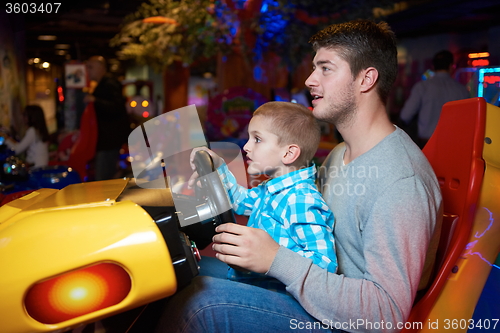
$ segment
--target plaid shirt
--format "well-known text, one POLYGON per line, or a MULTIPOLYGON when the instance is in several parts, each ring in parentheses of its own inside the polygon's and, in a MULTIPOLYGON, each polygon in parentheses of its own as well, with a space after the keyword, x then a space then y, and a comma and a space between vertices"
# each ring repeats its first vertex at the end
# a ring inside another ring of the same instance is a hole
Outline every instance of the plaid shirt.
POLYGON ((262 229, 269 233, 273 239, 281 245, 290 249, 312 260, 315 264, 332 272, 337 272, 337 262, 333 232, 334 216, 322 197, 315 184, 315 178, 316 170, 314 165, 310 167, 298 170, 264 182, 251 189, 238 185, 234 176, 228 169, 225 163, 218 170, 221 179, 228 192, 235 214, 250 215, 248 226, 262 229))

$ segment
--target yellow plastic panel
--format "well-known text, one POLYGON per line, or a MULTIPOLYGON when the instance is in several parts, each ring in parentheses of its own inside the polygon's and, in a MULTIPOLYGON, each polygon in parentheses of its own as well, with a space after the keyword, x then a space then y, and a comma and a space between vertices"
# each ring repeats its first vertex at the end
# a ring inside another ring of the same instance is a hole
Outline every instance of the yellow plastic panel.
POLYGON ((427 322, 423 323, 423 332, 439 332, 444 331, 467 332, 468 320, 472 318, 477 302, 482 292, 485 283, 490 273, 492 265, 497 257, 500 250, 500 204, 498 198, 500 198, 500 131, 500 108, 487 104, 485 141, 483 153, 483 158, 486 164, 486 168, 473 227, 468 244, 457 264, 458 270, 455 274, 451 274, 444 288, 430 314, 427 322))
POLYGON ((64 208, 82 204, 90 205, 109 204, 115 201, 126 186, 129 180, 127 179, 115 179, 113 180, 99 181, 84 183, 73 184, 66 187, 48 198, 42 202, 38 202, 28 208, 32 210, 43 208, 64 207, 64 208))
POLYGON ((59 191, 60 190, 54 189, 39 189, 27 195, 16 200, 10 202, 0 207, 0 224, 19 212, 27 208, 36 203, 45 200, 49 196, 59 191))
MULTIPOLYGON (((120 202, 107 206, 99 206, 75 205, 75 199, 67 199, 73 208, 59 209, 63 206, 33 210, 24 211, 15 216, 16 222, 6 221, 0 229, 0 328, 1 333, 45 332, 74 327, 83 322, 90 322, 111 314, 133 308, 173 294, 176 290, 176 277, 167 247, 159 230, 149 215, 139 206, 129 201, 120 202), (29 316, 23 304, 28 291, 34 284, 101 263, 111 263, 121 266, 130 276, 131 288, 126 297, 117 304, 60 323, 42 324, 29 316)), ((49 195, 50 204, 55 203, 49 195)), ((44 206, 42 201, 36 205, 44 206)), ((79 194, 80 199, 86 196, 79 194)))

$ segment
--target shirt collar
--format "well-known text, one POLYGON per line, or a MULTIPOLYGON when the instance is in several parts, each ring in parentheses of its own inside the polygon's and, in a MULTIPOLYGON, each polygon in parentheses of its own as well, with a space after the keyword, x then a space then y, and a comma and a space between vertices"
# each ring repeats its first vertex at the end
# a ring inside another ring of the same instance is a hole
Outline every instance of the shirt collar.
POLYGON ((314 164, 312 166, 294 171, 291 172, 276 178, 271 179, 267 181, 265 185, 267 189, 270 193, 274 193, 289 187, 294 186, 298 182, 310 178, 314 179, 316 172, 316 168, 314 164))

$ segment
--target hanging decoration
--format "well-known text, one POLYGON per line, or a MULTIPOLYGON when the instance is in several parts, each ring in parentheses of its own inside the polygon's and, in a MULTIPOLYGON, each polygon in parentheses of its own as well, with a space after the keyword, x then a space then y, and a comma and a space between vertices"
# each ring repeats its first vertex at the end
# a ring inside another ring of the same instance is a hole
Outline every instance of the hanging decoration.
POLYGON ((287 67, 292 70, 301 63, 304 58, 311 50, 308 40, 316 32, 330 24, 342 22, 358 18, 374 18, 375 8, 388 8, 393 6, 398 0, 330 0, 326 1, 308 0, 150 0, 140 6, 137 12, 126 18, 122 31, 111 40, 111 46, 121 46, 121 58, 132 58, 141 63, 146 63, 155 68, 162 69, 178 60, 188 65, 200 57, 209 58, 218 53, 241 52, 247 63, 259 63, 266 52, 272 52, 279 56, 287 67))
POLYGON ((235 37, 239 28, 237 19, 233 11, 228 8, 223 1, 207 0, 150 0, 141 5, 136 12, 126 17, 121 31, 111 41, 111 46, 117 46, 121 48, 120 55, 122 59, 133 59, 142 64, 147 64, 160 71, 166 68, 174 62, 180 62, 190 66, 197 58, 210 58, 219 52, 228 53, 235 42, 235 37))
POLYGON ((374 9, 392 7, 398 1, 394 0, 331 0, 327 1, 307 0, 262 0, 259 15, 255 16, 252 25, 256 35, 256 40, 253 48, 256 60, 261 59, 265 52, 273 52, 279 55, 288 68, 292 70, 302 62, 305 56, 312 51, 308 41, 313 34, 329 25, 360 18, 369 19, 374 19, 374 9))

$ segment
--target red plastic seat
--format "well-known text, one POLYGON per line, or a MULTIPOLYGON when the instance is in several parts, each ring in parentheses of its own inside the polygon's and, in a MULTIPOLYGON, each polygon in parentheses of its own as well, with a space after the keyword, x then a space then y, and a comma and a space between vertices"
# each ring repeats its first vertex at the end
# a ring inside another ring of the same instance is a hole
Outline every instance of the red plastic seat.
POLYGON ((48 165, 67 165, 77 171, 82 180, 86 180, 88 176, 87 171, 87 164, 95 157, 97 138, 98 134, 97 121, 95 113, 94 103, 88 103, 88 104, 81 117, 80 124, 80 129, 78 138, 71 149, 68 160, 64 161, 50 161, 48 165))
MULTIPOLYGON (((445 283, 466 246, 471 232, 484 174, 485 163, 482 157, 485 130, 486 114, 486 101, 482 98, 472 98, 447 103, 443 106, 441 115, 436 130, 424 148, 423 151, 433 168, 439 181, 443 199, 444 212, 441 236, 436 259, 436 274, 430 287, 421 299, 413 306, 408 322, 425 322, 445 283)), ((404 332, 415 332, 418 330, 404 330, 404 332)))

